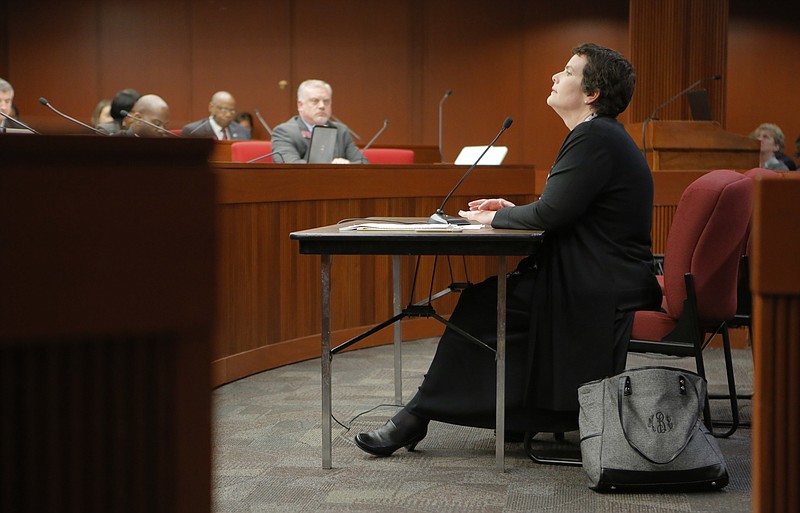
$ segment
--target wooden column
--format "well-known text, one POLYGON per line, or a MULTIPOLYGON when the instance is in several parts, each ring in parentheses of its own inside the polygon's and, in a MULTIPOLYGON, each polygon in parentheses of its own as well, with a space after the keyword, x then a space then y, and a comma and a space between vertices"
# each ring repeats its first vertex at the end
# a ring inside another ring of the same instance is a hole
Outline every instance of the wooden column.
POLYGON ((800 204, 797 200, 800 196, 800 179, 794 179, 791 173, 784 179, 764 179, 756 182, 751 279, 753 294, 754 352, 753 499, 753 511, 768 513, 794 512, 800 510, 800 491, 796 485, 800 480, 800 369, 800 204))

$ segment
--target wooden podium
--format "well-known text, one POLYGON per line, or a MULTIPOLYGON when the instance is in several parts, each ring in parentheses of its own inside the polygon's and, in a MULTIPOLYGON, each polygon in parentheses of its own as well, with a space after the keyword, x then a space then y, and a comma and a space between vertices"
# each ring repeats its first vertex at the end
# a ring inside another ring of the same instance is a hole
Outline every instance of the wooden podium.
POLYGON ((0 143, 3 165, 0 171, 0 376, 0 512, 76 511, 87 512, 131 511, 199 513, 211 511, 211 411, 210 378, 211 335, 215 317, 215 255, 214 178, 207 163, 212 142, 200 139, 27 135, 1 135, 0 143))
POLYGON ((641 149, 644 140, 647 160, 652 170, 703 170, 724 169, 747 170, 759 166, 759 142, 754 139, 725 131, 716 122, 708 121, 654 121, 647 123, 643 134, 643 123, 628 124, 625 128, 641 149))

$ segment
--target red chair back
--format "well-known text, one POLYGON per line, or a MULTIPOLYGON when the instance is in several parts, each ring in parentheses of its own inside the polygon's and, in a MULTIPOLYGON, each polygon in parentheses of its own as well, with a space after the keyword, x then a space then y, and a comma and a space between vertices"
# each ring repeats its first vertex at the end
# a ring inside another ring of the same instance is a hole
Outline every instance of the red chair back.
POLYGON ((737 279, 739 264, 751 212, 753 189, 752 180, 748 177, 731 170, 716 170, 706 174, 688 186, 682 195, 677 207, 667 242, 664 263, 664 281, 665 303, 668 315, 676 320, 681 314, 687 297, 684 274, 692 273, 695 283, 699 321, 705 325, 717 324, 732 318, 735 314, 737 302, 737 279))
POLYGON ((370 148, 369 148, 363 152, 366 159, 373 164, 414 164, 414 154, 413 150, 407 149, 370 148))
MULTIPOLYGON (((239 141, 231 144, 231 162, 247 162, 272 152, 272 143, 269 141, 239 141)), ((267 157, 257 162, 266 163, 273 162, 272 157, 267 157)))

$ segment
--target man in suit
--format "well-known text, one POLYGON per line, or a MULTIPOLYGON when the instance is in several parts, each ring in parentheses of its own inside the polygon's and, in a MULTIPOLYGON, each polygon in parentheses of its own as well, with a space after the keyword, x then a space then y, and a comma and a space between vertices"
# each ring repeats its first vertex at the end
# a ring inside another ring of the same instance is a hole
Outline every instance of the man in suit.
POLYGON ((160 96, 153 94, 146 94, 138 99, 130 111, 130 116, 136 119, 131 119, 129 127, 126 131, 117 133, 124 136, 143 137, 164 137, 168 135, 166 128, 170 119, 170 113, 168 105, 160 96), (137 121, 139 118, 152 124, 162 128, 161 131, 147 124, 137 121))
POLYGON ((206 118, 185 125, 182 129, 181 135, 192 137, 212 137, 219 140, 246 140, 251 138, 250 130, 233 121, 237 113, 235 99, 231 94, 225 91, 217 91, 212 97, 208 107, 210 115, 206 118))
MULTIPOLYGON (((9 116, 14 117, 13 106, 14 94, 14 90, 10 83, 0 77, 0 112, 9 116)), ((0 128, 10 128, 21 129, 25 127, 9 119, 4 116, 0 116, 0 128)))
POLYGON ((272 131, 272 149, 281 155, 286 163, 307 163, 311 136, 315 126, 320 125, 335 127, 337 131, 337 135, 332 163, 368 163, 354 142, 349 129, 345 124, 331 122, 332 112, 332 87, 327 83, 320 80, 307 80, 300 84, 297 93, 297 101, 298 115, 279 125, 272 131))

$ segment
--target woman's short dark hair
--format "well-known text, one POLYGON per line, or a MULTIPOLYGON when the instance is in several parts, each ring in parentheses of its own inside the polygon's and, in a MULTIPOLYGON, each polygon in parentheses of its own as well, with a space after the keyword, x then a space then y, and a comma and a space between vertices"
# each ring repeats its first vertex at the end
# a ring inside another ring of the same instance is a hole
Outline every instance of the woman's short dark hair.
POLYGON ((596 114, 616 117, 626 109, 633 95, 636 77, 633 67, 629 61, 617 51, 591 43, 584 43, 572 49, 572 54, 585 57, 587 61, 583 71, 582 89, 584 93, 589 94, 599 90, 599 97, 593 104, 596 114))
POLYGON ((126 117, 120 112, 124 110, 130 112, 136 102, 141 96, 139 92, 134 89, 129 88, 118 91, 112 100, 110 112, 111 117, 115 120, 120 121, 126 117))

